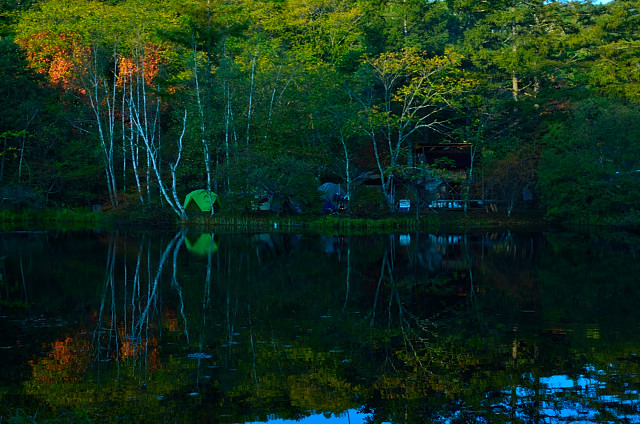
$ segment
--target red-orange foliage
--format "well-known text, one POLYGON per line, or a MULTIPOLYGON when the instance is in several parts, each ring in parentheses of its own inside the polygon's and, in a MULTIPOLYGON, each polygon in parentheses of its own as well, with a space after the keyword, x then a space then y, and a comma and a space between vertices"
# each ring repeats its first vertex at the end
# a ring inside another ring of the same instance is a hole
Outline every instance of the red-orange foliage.
POLYGON ((121 56, 118 63, 118 76, 119 86, 121 87, 125 78, 130 79, 138 73, 143 71, 145 82, 150 85, 153 85, 153 81, 159 73, 160 65, 162 58, 161 54, 156 46, 151 45, 147 45, 144 52, 144 56, 141 64, 138 65, 133 58, 121 56))
POLYGON ((38 360, 31 360, 32 372, 35 379, 40 382, 48 384, 63 382, 74 382, 78 381, 80 375, 84 373, 87 369, 89 364, 89 357, 87 353, 89 349, 89 342, 81 338, 66 337, 63 341, 55 341, 52 345, 52 350, 45 358, 38 360))
POLYGON ((46 30, 35 34, 29 38, 15 41, 25 52, 30 67, 40 73, 48 75, 49 79, 53 84, 67 88, 72 80, 73 60, 88 52, 80 46, 75 35, 71 33, 56 33, 46 30))
MULTIPOLYGON (((84 72, 78 65, 85 63, 90 63, 91 51, 90 47, 81 45, 77 36, 72 33, 55 33, 46 29, 30 37, 15 41, 25 52, 30 67, 40 73, 47 75, 50 82, 55 85, 67 89, 72 88, 84 93, 83 87, 77 86, 77 79, 78 75, 74 75, 74 71, 84 72)), ((118 81, 121 88, 125 77, 129 79, 137 73, 144 71, 144 77, 146 84, 152 85, 159 72, 162 56, 157 45, 146 45, 142 63, 138 68, 133 58, 121 56, 118 62, 118 81)))
POLYGON ((120 325, 118 329, 118 333, 120 340, 119 358, 115 358, 113 359, 124 360, 130 359, 135 360, 146 356, 146 363, 149 371, 154 371, 161 368, 159 345, 159 341, 157 337, 152 335, 147 340, 139 339, 135 339, 129 336, 123 325, 120 325))

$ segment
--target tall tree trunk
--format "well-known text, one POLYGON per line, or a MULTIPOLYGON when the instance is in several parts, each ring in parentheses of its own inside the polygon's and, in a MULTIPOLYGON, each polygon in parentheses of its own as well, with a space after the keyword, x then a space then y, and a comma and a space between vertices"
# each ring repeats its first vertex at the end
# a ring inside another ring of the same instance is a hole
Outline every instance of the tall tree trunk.
POLYGON ((0 162, 0 182, 2 182, 4 178, 5 159, 7 151, 7 137, 5 134, 3 137, 3 151, 2 156, 0 162))
POLYGON ((133 109, 132 120, 140 133, 147 151, 147 156, 150 166, 157 180, 159 190, 163 199, 167 202, 174 212, 182 219, 187 219, 186 213, 177 195, 177 188, 176 171, 181 159, 182 151, 182 142, 186 129, 187 110, 183 119, 183 129, 178 141, 178 153, 177 158, 174 163, 170 164, 170 169, 172 181, 171 190, 170 194, 161 174, 159 153, 160 149, 160 142, 159 138, 156 146, 154 134, 144 133, 144 129, 139 112, 133 109))
MULTIPOLYGON (((196 93, 196 97, 200 120, 201 140, 203 152, 206 177, 206 186, 207 190, 211 190, 211 173, 210 164, 211 160, 210 158, 209 141, 207 140, 207 136, 203 103, 201 101, 197 62, 197 48, 195 40, 193 42, 194 47, 193 51, 194 71, 194 77, 196 93)), ((210 211, 213 213, 213 206, 210 211)))
MULTIPOLYGON (((512 96, 514 101, 518 101, 519 89, 519 82, 518 77, 515 66, 514 64, 511 77, 512 81, 512 96)), ((514 56, 514 60, 515 62, 515 57, 517 53, 517 32, 516 25, 512 23, 512 35, 513 39, 512 52, 514 56)))
POLYGON ((251 117, 253 106, 254 83, 255 77, 255 72, 256 64, 258 56, 258 49, 257 46, 254 55, 252 59, 250 82, 249 98, 248 103, 247 117, 246 138, 246 146, 249 146, 250 137, 251 117))
POLYGON ((112 57, 114 64, 114 71, 113 84, 111 90, 108 86, 104 75, 100 74, 100 69, 98 57, 98 48, 94 46, 92 50, 93 69, 88 82, 89 86, 87 92, 97 127, 98 137, 102 151, 108 190, 112 206, 118 205, 118 198, 114 165, 114 142, 115 108, 115 99, 117 83, 118 52, 114 50, 112 57), (106 111, 103 110, 102 102, 106 103, 105 104, 106 111))
POLYGON ((150 174, 152 170, 156 178, 161 199, 167 202, 171 208, 181 219, 186 220, 187 216, 183 206, 178 197, 176 172, 181 159, 183 147, 183 138, 186 131, 187 112, 186 108, 182 124, 182 132, 177 140, 178 152, 175 161, 169 165, 171 176, 171 184, 169 188, 163 178, 162 174, 160 153, 162 148, 158 119, 160 111, 158 99, 156 102, 154 115, 150 116, 147 94, 147 86, 144 73, 144 57, 141 53, 136 65, 136 74, 140 84, 134 94, 134 90, 129 90, 129 97, 128 106, 131 124, 135 127, 136 132, 146 148, 147 158, 147 187, 150 183, 150 174))
POLYGON ((346 188, 347 198, 350 202, 352 196, 351 191, 352 179, 351 181, 350 158, 349 153, 346 142, 345 137, 342 131, 340 131, 340 139, 343 149, 345 164, 345 176, 346 188))
POLYGON ((268 114, 264 138, 265 141, 267 141, 269 131, 272 119, 274 109, 279 103, 283 95, 287 89, 289 85, 293 79, 295 72, 290 75, 287 81, 280 92, 276 100, 276 96, 278 85, 280 78, 283 65, 281 62, 278 70, 271 97, 268 114))
MULTIPOLYGON (((225 81, 224 86, 224 90, 226 102, 225 107, 225 165, 230 166, 230 133, 232 122, 231 100, 230 89, 230 81, 225 81)), ((227 183, 226 181, 227 191, 231 190, 230 189, 230 182, 228 174, 227 176, 227 183)))

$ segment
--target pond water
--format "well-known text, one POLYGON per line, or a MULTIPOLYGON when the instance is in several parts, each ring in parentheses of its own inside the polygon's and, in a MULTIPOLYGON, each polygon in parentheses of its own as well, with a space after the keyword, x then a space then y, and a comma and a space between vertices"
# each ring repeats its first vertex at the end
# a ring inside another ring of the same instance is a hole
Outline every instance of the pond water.
POLYGON ((505 423, 640 422, 640 238, 628 233, 490 232, 447 234, 324 235, 271 233, 229 234, 186 232, 162 233, 92 231, 0 233, 0 422, 33 422, 240 423, 505 423))

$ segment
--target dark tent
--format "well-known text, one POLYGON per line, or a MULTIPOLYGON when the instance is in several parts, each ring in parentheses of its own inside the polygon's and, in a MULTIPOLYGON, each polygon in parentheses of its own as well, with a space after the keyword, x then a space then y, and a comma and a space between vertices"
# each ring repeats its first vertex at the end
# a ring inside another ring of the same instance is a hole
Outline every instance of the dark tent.
POLYGON ((326 182, 318 187, 318 190, 321 194, 321 196, 324 201, 324 206, 322 212, 331 212, 345 209, 345 203, 347 200, 346 193, 339 184, 332 183, 330 182, 326 182))
POLYGON ((323 200, 328 201, 332 201, 339 197, 343 198, 346 196, 346 192, 342 189, 340 185, 334 183, 328 182, 319 186, 318 189, 321 193, 323 200))

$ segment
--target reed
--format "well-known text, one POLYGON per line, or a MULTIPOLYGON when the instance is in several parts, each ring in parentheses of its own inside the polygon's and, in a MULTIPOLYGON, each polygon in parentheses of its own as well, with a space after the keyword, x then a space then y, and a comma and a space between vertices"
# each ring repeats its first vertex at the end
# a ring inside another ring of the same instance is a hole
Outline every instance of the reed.
POLYGON ((276 230, 290 231, 297 228, 304 228, 304 221, 292 216, 260 215, 231 215, 217 214, 212 216, 204 215, 191 218, 190 220, 181 222, 181 226, 189 227, 193 227, 204 230, 219 229, 219 228, 231 230, 254 231, 272 231, 276 230))
POLYGON ((221 229, 248 231, 293 231, 297 230, 314 231, 335 231, 342 232, 365 231, 408 231, 424 229, 433 230, 439 228, 440 222, 437 216, 426 216, 419 219, 413 217, 400 217, 392 216, 377 218, 354 218, 346 216, 328 216, 306 215, 283 216, 271 215, 230 215, 218 214, 211 216, 196 216, 187 221, 181 222, 181 226, 204 230, 221 229))

